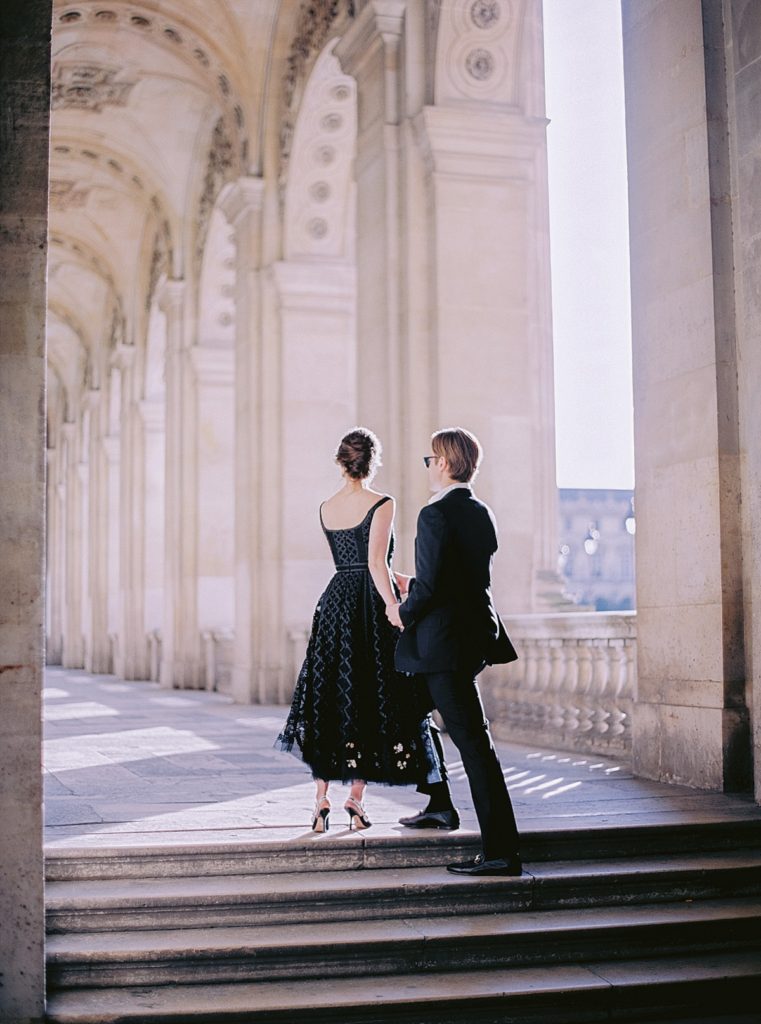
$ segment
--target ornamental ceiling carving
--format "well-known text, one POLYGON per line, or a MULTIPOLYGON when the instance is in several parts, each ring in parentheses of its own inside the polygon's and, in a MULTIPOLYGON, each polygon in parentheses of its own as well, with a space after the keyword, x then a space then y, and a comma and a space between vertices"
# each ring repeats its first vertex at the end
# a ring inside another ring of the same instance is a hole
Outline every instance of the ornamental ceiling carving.
POLYGON ((136 81, 118 80, 120 69, 91 63, 72 63, 56 62, 53 69, 52 94, 52 109, 67 108, 83 109, 99 112, 107 105, 125 106, 136 81))

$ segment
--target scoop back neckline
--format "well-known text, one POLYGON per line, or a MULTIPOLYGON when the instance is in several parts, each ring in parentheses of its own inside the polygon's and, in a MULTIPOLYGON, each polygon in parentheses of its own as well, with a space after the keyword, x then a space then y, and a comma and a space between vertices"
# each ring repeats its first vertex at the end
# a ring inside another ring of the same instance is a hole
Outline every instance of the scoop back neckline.
POLYGON ((388 495, 384 495, 369 508, 361 521, 349 527, 339 528, 333 529, 326 526, 322 514, 322 507, 326 502, 321 503, 319 510, 320 519, 323 530, 328 533, 347 532, 357 529, 362 526, 370 514, 381 504, 391 497, 388 495))

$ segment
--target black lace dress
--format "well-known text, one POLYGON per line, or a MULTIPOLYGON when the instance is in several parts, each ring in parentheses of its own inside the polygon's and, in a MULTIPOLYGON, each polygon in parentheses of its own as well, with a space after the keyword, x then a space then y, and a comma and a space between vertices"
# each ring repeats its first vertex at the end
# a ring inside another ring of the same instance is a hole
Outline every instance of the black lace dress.
MULTIPOLYGON (((384 602, 374 584, 368 568, 368 548, 371 522, 376 509, 390 498, 380 498, 356 527, 331 531, 321 522, 334 559, 336 571, 316 606, 306 657, 298 678, 288 719, 275 744, 279 749, 295 753, 310 767, 315 778, 348 782, 356 780, 398 785, 441 781, 441 768, 432 741, 427 711, 417 695, 413 679, 394 670, 394 651, 399 632, 386 619, 384 602)), ((389 563, 394 550, 391 536, 389 563)))

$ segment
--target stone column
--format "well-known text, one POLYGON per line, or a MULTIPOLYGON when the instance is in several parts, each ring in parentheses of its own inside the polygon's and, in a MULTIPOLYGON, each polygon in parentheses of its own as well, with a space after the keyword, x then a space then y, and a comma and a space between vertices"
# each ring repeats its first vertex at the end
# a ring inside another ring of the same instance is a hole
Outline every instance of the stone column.
POLYGON ((90 584, 90 496, 89 437, 91 413, 86 407, 86 392, 81 403, 81 416, 78 425, 78 447, 79 455, 77 469, 80 509, 80 541, 81 561, 78 576, 80 611, 81 667, 85 667, 91 659, 91 633, 89 628, 92 616, 90 584))
MULTIPOLYGON (((290 261, 273 264, 272 275, 278 298, 283 387, 281 415, 283 452, 288 453, 282 480, 281 512, 283 524, 282 557, 282 594, 287 596, 279 612, 279 628, 287 639, 311 620, 316 600, 330 575, 333 564, 319 523, 318 504, 327 496, 325 479, 330 479, 330 458, 341 435, 356 418, 355 330, 355 271, 345 263, 290 261), (292 453, 310 452, 308 459, 298 459, 298 471, 293 471, 292 453)), ((296 651, 288 651, 285 663, 290 672, 284 677, 278 701, 290 701, 301 647, 296 651)), ((340 483, 336 469, 335 484, 340 483)))
POLYGON ((400 497, 402 553, 409 558, 416 509, 428 498, 421 457, 428 449, 433 428, 455 424, 473 428, 485 445, 486 459, 476 490, 494 507, 500 526, 502 548, 495 575, 495 595, 501 611, 514 613, 553 608, 564 603, 557 574, 557 534, 547 178, 540 4, 536 0, 478 5, 459 0, 443 0, 429 20, 421 7, 396 0, 369 0, 335 50, 344 70, 357 78, 360 128, 357 141, 358 415, 385 433, 392 469, 383 482, 400 497))
POLYGON ((163 686, 179 688, 195 688, 199 685, 200 662, 200 640, 197 627, 196 544, 197 497, 195 489, 195 466, 192 379, 188 353, 190 336, 185 314, 187 294, 184 280, 169 280, 164 285, 159 298, 160 307, 166 316, 167 330, 166 355, 166 411, 165 572, 161 680, 163 686))
POLYGON ((356 78, 358 101, 357 147, 355 170, 357 193, 356 218, 357 314, 357 419, 378 433, 388 453, 387 464, 382 474, 382 486, 404 503, 401 387, 402 313, 402 272, 404 237, 402 219, 403 192, 400 153, 404 99, 403 52, 406 0, 369 0, 334 50, 344 72, 356 78))
MULTIPOLYGON (((754 753, 755 799, 761 803, 761 614, 752 610, 761 608, 761 406, 758 401, 758 383, 761 377, 761 201, 758 190, 761 179, 761 135, 757 114, 757 99, 761 85, 761 9, 751 0, 724 0, 723 5, 706 0, 702 3, 706 61, 709 156, 714 252, 721 241, 721 261, 714 273, 714 297, 724 325, 724 344, 731 352, 733 334, 736 339, 736 358, 724 362, 724 372, 737 377, 737 439, 729 438, 739 451, 741 533, 742 537, 742 591, 744 614, 744 651, 745 703, 752 713, 751 749, 754 753)), ((735 423, 731 417, 725 423, 734 431, 735 423)))
POLYGON ((720 206, 727 197, 714 190, 719 170, 710 155, 707 105, 714 82, 707 84, 701 0, 656 0, 645 5, 628 0, 623 5, 624 50, 630 210, 637 542, 638 693, 633 719, 634 768, 641 775, 711 789, 740 789, 749 783, 748 715, 744 691, 742 564, 737 434, 737 366, 733 332, 727 329, 724 277, 731 272, 720 206))
POLYGON ((0 263, 4 285, 0 299, 0 495, 0 563, 2 570, 0 593, 0 909, 0 1017, 7 1023, 41 1021, 44 1016, 44 921, 40 752, 41 744, 41 689, 44 660, 45 374, 45 330, 51 3, 47 0, 9 0, 3 7, 3 33, 0 42, 0 93, 4 113, 0 133, 0 263))
POLYGON ((495 600, 504 614, 544 610, 562 601, 557 578, 557 496, 555 476, 551 321, 546 306, 550 298, 546 183, 544 173, 546 154, 545 120, 522 113, 451 105, 424 108, 417 126, 429 160, 432 319, 435 325, 434 405, 438 425, 458 424, 472 428, 486 449, 484 465, 476 484, 477 493, 494 509, 500 527, 500 548, 494 578, 495 600))
POLYGON ((120 528, 119 549, 120 615, 118 631, 119 658, 114 670, 122 679, 145 679, 147 671, 147 650, 143 626, 142 554, 144 529, 143 491, 140 446, 140 418, 135 396, 135 346, 120 344, 112 356, 113 364, 119 368, 121 384, 119 433, 121 469, 120 478, 120 528))
POLYGON ((69 668, 83 668, 81 613, 82 567, 82 534, 77 423, 65 422, 62 426, 60 435, 62 448, 64 484, 64 510, 65 552, 62 614, 63 618, 63 637, 62 666, 69 668))
MULTIPOLYGON (((234 574, 233 570, 235 503, 234 472, 234 351, 230 349, 194 346, 189 352, 194 382, 195 429, 197 433, 197 532, 197 598, 199 631, 232 630, 234 622, 234 574)), ((208 688, 214 681, 206 680, 208 688)))
POLYGON ((110 671, 110 646, 108 634, 108 548, 109 526, 107 437, 105 438, 107 405, 102 399, 102 391, 91 388, 85 396, 85 402, 90 411, 89 424, 89 530, 87 540, 89 547, 89 571, 88 584, 90 596, 89 604, 90 614, 84 628, 89 640, 86 646, 85 670, 95 673, 106 673, 110 671))
POLYGON ((46 555, 46 585, 48 609, 47 620, 48 625, 46 659, 48 664, 62 665, 63 649, 63 590, 65 578, 64 567, 65 551, 64 528, 64 506, 65 490, 60 478, 61 448, 61 440, 59 435, 57 447, 47 448, 46 455, 47 478, 46 483, 46 528, 47 532, 46 555))
MULTIPOLYGON (((142 633, 145 644, 150 633, 162 630, 165 547, 164 529, 165 525, 164 497, 165 475, 165 407, 163 401, 146 400, 139 403, 141 430, 142 467, 141 482, 143 519, 141 584, 143 595, 143 607, 142 633)), ((147 664, 144 672, 149 676, 149 669, 147 664)))
MULTIPOLYGON (((269 522, 263 515, 264 494, 267 483, 266 469, 270 464, 272 452, 267 452, 265 404, 279 401, 279 393, 265 388, 262 327, 261 242, 264 183, 262 179, 245 177, 227 186, 219 200, 220 207, 235 231, 236 249, 235 449, 235 636, 232 694, 240 702, 265 701, 270 688, 268 676, 275 675, 274 689, 277 694, 279 670, 271 665, 267 653, 267 644, 281 644, 281 637, 269 635, 264 627, 265 610, 274 599, 266 588, 267 582, 262 571, 265 552, 276 548, 277 536, 267 536, 266 527, 269 522)), ((269 495, 269 504, 276 504, 277 498, 269 495)))

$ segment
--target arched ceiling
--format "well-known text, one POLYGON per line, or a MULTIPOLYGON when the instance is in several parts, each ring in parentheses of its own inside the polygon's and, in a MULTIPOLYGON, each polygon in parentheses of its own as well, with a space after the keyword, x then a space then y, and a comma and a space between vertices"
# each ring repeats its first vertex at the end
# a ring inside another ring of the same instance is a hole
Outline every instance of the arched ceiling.
MULTIPOLYGON (((72 351, 72 324, 86 325, 78 334, 81 350, 105 372, 114 316, 121 317, 126 344, 140 344, 146 333, 151 293, 160 274, 190 278, 200 275, 203 249, 215 195, 225 180, 243 173, 259 174, 279 158, 280 140, 273 126, 295 68, 308 59, 315 40, 349 0, 53 0, 50 243, 50 302, 58 312, 50 318, 51 347, 57 362, 72 351)), ((73 379, 61 370, 66 388, 73 387, 73 379)), ((102 378, 98 368, 90 368, 95 380, 102 378)))

